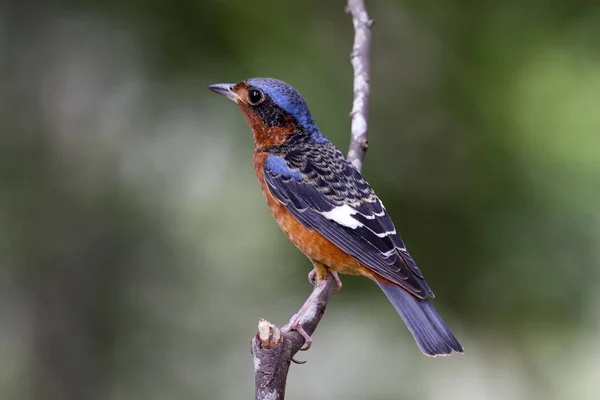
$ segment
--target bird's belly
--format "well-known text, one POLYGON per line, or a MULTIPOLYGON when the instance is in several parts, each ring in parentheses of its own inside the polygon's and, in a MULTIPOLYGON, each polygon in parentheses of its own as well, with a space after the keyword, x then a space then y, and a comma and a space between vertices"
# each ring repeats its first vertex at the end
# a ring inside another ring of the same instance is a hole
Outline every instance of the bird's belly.
POLYGON ((354 274, 363 275, 371 278, 373 277, 370 271, 359 263, 356 259, 349 255, 331 242, 318 232, 314 230, 310 230, 303 226, 283 205, 278 202, 267 193, 265 197, 271 197, 267 199, 267 203, 280 227, 292 242, 297 247, 310 259, 323 264, 333 271, 344 274, 354 274))

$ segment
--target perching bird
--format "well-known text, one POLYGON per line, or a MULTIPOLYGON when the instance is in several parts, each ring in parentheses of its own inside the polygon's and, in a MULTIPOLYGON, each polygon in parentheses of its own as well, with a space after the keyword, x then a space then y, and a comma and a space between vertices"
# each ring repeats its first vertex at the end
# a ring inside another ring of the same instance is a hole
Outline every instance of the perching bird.
MULTIPOLYGON (((209 86, 211 90, 237 103, 253 133, 255 141, 254 167, 267 203, 276 220, 291 241, 313 262, 314 270, 309 276, 317 277, 317 288, 323 288, 330 272, 341 288, 337 273, 363 275, 375 281, 384 292, 406 324, 423 353, 432 356, 449 354, 453 351, 463 352, 463 348, 428 300, 433 294, 403 242, 381 201, 359 172, 345 157, 319 130, 303 97, 291 86, 279 80, 268 78, 254 78, 234 84, 217 84, 209 86)), ((310 346, 311 340, 299 323, 304 309, 292 318, 287 327, 302 334, 310 346)))

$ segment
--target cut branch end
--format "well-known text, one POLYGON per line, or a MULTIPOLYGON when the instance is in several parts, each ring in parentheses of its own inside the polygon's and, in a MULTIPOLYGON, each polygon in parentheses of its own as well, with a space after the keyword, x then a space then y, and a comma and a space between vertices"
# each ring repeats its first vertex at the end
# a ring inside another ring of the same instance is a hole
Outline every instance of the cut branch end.
POLYGON ((282 337, 280 329, 268 321, 264 319, 260 319, 258 326, 258 330, 257 337, 260 343, 260 347, 264 349, 272 349, 278 346, 282 341, 282 337))

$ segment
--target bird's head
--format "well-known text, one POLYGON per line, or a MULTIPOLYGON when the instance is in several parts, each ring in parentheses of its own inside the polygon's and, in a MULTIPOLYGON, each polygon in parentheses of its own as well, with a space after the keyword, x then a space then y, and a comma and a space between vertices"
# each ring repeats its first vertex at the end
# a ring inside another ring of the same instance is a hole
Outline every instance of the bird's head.
POLYGON ((228 98, 238 104, 247 122, 253 131, 256 143, 259 147, 276 145, 284 143, 292 134, 305 133, 316 141, 327 140, 320 132, 313 119, 310 110, 301 94, 289 84, 272 78, 253 78, 234 84, 220 84, 210 85, 209 89, 228 98))

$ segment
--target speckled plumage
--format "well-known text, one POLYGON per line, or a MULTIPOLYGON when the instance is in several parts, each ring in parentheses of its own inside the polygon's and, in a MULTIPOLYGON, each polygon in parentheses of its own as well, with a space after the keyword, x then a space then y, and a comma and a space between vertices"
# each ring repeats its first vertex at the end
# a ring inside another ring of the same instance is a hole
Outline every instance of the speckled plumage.
MULTIPOLYGON (((285 206, 288 210, 304 227, 318 231, 334 244, 368 267, 372 272, 401 286, 420 298, 433 294, 403 243, 383 205, 372 189, 361 175, 335 146, 329 142, 316 143, 308 136, 296 133, 286 144, 270 147, 266 151, 282 158, 293 173, 282 173, 264 166, 265 181, 271 194, 285 206), (339 224, 323 215, 342 205, 348 205, 358 212, 352 217, 363 225, 353 229, 339 224), (293 178, 300 175, 302 179, 293 178)), ((318 260, 328 265, 328 260, 318 260)), ((301 249, 306 253, 307 249, 301 249)))
POLYGON ((406 248, 384 206, 361 174, 319 130, 302 96, 289 84, 270 78, 255 78, 232 85, 214 85, 212 89, 228 97, 237 103, 252 130, 255 140, 254 167, 267 203, 276 220, 291 241, 313 262, 319 278, 325 278, 328 271, 363 275, 377 282, 404 320, 424 353, 430 355, 445 355, 455 351, 462 352, 462 347, 426 298, 434 295, 406 248))

